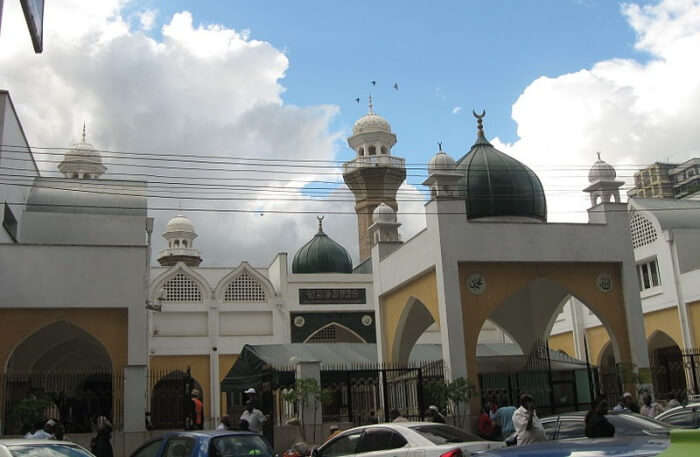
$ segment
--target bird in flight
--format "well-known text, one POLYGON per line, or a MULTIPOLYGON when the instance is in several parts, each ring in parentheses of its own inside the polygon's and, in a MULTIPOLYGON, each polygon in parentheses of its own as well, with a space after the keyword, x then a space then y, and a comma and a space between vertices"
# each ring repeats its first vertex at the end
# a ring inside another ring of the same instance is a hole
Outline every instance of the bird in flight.
POLYGON ((399 88, 398 83, 394 83, 393 87, 395 90, 399 90, 399 88))
POLYGON ((356 97, 358 98, 355 98, 356 103, 357 103, 359 104, 361 99, 359 98, 361 97, 356 97))
POLYGON ((374 80, 372 80, 371 83, 373 86, 376 86, 376 81, 374 80))

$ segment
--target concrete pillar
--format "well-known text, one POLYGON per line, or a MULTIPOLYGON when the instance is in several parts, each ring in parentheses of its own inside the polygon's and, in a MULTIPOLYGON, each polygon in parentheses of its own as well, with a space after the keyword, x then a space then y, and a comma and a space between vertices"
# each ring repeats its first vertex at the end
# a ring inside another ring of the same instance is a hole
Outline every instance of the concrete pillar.
POLYGON ((124 368, 124 432, 145 432, 145 414, 146 408, 145 400, 146 374, 147 372, 146 365, 130 365, 124 368))

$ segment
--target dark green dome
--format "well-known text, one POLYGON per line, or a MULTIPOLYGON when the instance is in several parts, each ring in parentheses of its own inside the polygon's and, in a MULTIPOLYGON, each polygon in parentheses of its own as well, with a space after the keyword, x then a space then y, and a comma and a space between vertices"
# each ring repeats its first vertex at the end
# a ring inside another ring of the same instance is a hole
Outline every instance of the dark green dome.
POLYGON ((527 166, 493 147, 484 135, 482 121, 483 114, 478 117, 478 135, 477 140, 468 153, 457 162, 457 169, 465 174, 461 181, 465 194, 466 211, 468 219, 499 217, 531 218, 546 222, 546 200, 542 185, 536 174, 527 166))
POLYGON ((321 221, 319 218, 319 231, 313 238, 298 250, 293 259, 292 268, 292 273, 352 273, 352 261, 347 251, 340 245, 323 232, 321 221))

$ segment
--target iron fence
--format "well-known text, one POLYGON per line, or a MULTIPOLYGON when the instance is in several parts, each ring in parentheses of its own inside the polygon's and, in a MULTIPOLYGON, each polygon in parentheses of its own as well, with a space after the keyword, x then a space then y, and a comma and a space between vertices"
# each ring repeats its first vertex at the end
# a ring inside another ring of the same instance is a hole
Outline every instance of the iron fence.
POLYGON ((58 419, 63 425, 66 433, 84 433, 93 431, 96 417, 104 416, 111 420, 114 430, 121 430, 123 421, 123 376, 109 371, 70 371, 72 372, 28 373, 18 373, 0 374, 0 395, 3 421, 2 433, 7 435, 23 433, 27 428, 51 418, 58 419))

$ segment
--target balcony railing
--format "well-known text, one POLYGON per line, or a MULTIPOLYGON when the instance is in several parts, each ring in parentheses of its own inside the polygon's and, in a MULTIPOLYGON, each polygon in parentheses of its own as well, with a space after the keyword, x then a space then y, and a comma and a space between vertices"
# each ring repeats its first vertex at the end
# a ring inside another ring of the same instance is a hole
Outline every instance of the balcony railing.
POLYGON ((343 172, 347 173, 359 168, 376 167, 384 167, 405 168, 405 159, 388 155, 376 155, 374 156, 364 156, 356 158, 343 164, 343 172))

